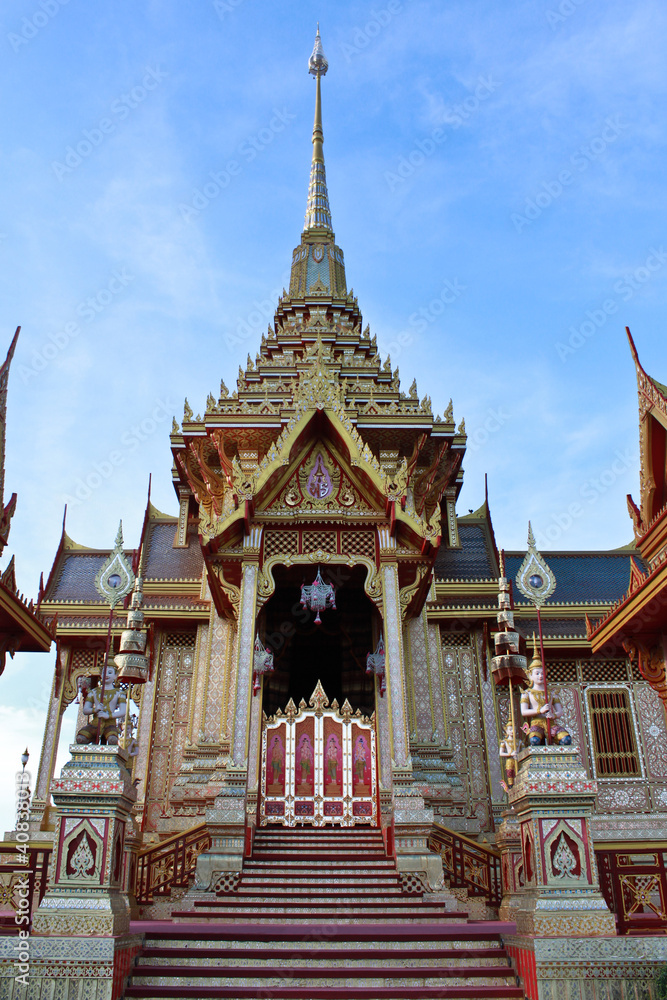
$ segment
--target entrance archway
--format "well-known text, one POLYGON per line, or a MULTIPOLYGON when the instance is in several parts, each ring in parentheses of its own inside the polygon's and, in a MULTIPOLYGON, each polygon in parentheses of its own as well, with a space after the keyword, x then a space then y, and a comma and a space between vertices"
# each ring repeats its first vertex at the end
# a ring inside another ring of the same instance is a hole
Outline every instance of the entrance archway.
POLYGON ((302 699, 307 703, 319 679, 331 703, 334 699, 342 706, 347 698, 353 711, 369 717, 375 711, 375 679, 366 673, 366 655, 375 648, 374 618, 377 614, 363 587, 366 567, 322 566, 322 578, 336 587, 336 608, 321 612, 321 624, 315 624, 315 615, 300 606, 301 583, 311 584, 318 566, 275 567, 273 573, 277 588, 263 609, 259 625, 263 643, 273 651, 274 671, 264 677, 262 709, 270 717, 279 710, 284 711, 290 699, 298 706, 302 699))

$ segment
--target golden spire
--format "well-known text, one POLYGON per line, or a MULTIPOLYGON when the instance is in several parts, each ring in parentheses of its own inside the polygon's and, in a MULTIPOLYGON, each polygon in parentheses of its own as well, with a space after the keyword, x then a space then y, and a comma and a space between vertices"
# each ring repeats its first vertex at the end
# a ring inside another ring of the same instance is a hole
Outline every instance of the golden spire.
POLYGON ((309 60, 309 72, 316 77, 316 96, 315 115, 312 139, 313 149, 306 215, 304 230, 316 229, 333 230, 328 195, 323 150, 323 135, 321 105, 321 77, 325 75, 328 69, 328 63, 323 50, 318 24, 313 51, 309 60))

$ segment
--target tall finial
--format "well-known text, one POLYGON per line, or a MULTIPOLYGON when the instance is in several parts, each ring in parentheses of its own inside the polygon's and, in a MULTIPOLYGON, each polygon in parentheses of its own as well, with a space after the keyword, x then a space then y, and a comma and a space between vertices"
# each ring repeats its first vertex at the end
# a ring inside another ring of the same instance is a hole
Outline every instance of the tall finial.
POLYGON ((321 77, 327 74, 328 64, 322 46, 318 23, 317 31, 313 50, 309 60, 309 71, 316 79, 316 105, 312 140, 313 152, 305 225, 304 229, 325 229, 331 231, 332 223, 327 190, 323 150, 323 135, 321 105, 321 77))
POLYGON ((328 68, 328 62, 323 51, 318 21, 317 28, 316 37, 313 50, 309 60, 309 72, 314 76, 326 75, 328 68))

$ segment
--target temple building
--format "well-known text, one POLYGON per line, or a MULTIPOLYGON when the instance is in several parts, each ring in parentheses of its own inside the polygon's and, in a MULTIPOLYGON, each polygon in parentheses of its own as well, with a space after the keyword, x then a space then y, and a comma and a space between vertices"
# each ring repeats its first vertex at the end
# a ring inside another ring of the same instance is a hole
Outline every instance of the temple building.
MULTIPOLYGON (((272 323, 230 391, 224 384, 199 413, 187 403, 171 434, 176 513, 162 513, 148 500, 140 539, 130 548, 91 549, 63 534, 37 609, 57 629, 58 655, 30 818, 33 848, 52 856, 50 876, 34 884, 34 941, 78 941, 89 934, 114 943, 107 952, 81 953, 80 967, 109 981, 88 997, 192 995, 314 997, 335 986, 340 997, 503 997, 562 998, 638 997, 667 954, 661 937, 667 927, 667 753, 664 604, 667 544, 667 388, 644 374, 632 343, 639 381, 642 466, 639 507, 631 502, 634 544, 610 552, 537 552, 529 534, 533 590, 552 577, 556 588, 539 600, 519 585, 527 553, 498 549, 487 496, 473 514, 457 514, 467 436, 450 400, 420 397, 415 379, 405 391, 389 358, 383 359, 347 282, 344 253, 335 240, 324 165, 321 89, 327 65, 318 31, 309 69, 317 84, 313 148, 304 228, 272 323), (55 763, 63 713, 76 701, 79 713, 72 761, 57 776, 55 763), (303 929, 328 925, 349 983, 303 929), (236 952, 226 961, 183 958, 200 941, 236 952), (261 943, 298 957, 281 981, 261 943), (102 786, 124 789, 114 808, 94 797, 102 786), (254 950, 267 967, 238 979, 254 950), (479 949, 464 970, 451 949, 479 949), (197 992, 196 986, 215 973, 220 992, 197 992), (524 708, 544 704, 542 731, 524 708), (549 693, 539 702, 541 673, 549 693)), ((58 977, 82 984, 64 946, 59 958, 38 949, 44 996, 55 997, 58 977)))
MULTIPOLYGON (((5 670, 7 653, 12 658, 17 651, 32 652, 47 652, 51 647, 55 634, 52 622, 44 619, 33 606, 33 602, 25 600, 18 590, 15 574, 15 562, 13 557, 0 575, 0 675, 5 670)), ((11 362, 14 354, 20 331, 20 326, 13 336, 5 361, 0 368, 0 556, 8 544, 11 522, 17 503, 17 496, 14 492, 5 505, 4 498, 6 422, 8 385, 11 362)))

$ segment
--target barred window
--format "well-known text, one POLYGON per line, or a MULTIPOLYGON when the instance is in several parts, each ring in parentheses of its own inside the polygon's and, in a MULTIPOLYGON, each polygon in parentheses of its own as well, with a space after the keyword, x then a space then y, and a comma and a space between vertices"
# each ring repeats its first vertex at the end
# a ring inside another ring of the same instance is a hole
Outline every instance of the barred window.
POLYGON ((640 776, 640 770, 634 726, 629 701, 629 691, 624 688, 595 689, 589 687, 587 693, 597 773, 598 777, 613 776, 640 776))

